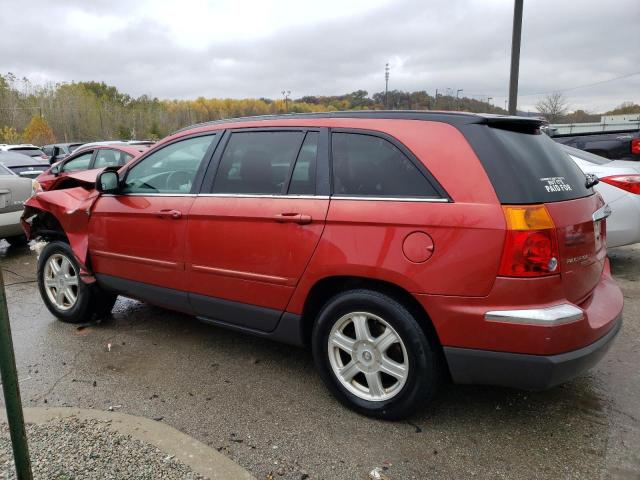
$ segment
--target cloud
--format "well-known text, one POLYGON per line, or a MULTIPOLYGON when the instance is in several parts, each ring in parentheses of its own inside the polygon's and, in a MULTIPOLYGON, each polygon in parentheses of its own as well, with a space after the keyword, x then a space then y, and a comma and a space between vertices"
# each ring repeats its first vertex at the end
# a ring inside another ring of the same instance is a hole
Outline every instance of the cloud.
MULTIPOLYGON (((328 0, 321 4, 301 1, 256 2, 253 7, 247 2, 184 0, 178 4, 161 0, 132 7, 128 1, 35 0, 14 5, 13 14, 0 16, 0 70, 42 81, 98 80, 107 82, 134 96, 145 94, 161 98, 230 97, 277 97, 282 89, 291 90, 294 98, 309 94, 339 94, 363 88, 372 93, 384 89, 384 64, 391 62, 390 88, 410 90, 464 89, 463 95, 491 96, 499 106, 507 95, 511 36, 512 3, 508 1, 455 0, 353 1, 328 0)), ((538 96, 531 94, 572 88, 640 70, 637 60, 640 31, 629 24, 629 18, 640 18, 640 1, 621 0, 613 7, 596 0, 555 2, 547 0, 525 3, 520 75, 520 106, 532 109, 538 96)), ((640 102, 640 75, 615 82, 565 92, 572 107, 603 111, 626 100, 640 102)))

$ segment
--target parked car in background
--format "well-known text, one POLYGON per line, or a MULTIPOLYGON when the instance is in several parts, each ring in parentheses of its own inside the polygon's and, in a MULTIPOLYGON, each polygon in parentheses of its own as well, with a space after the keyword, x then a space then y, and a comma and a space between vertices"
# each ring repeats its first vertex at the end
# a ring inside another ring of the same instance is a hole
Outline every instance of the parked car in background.
POLYGON ((555 135, 551 137, 557 142, 610 159, 615 159, 635 161, 640 161, 640 130, 635 129, 630 131, 623 131, 603 133, 587 133, 575 135, 555 135))
POLYGON ((611 248, 640 242, 640 162, 617 160, 613 161, 603 157, 571 147, 563 145, 562 147, 582 170, 586 174, 594 174, 601 182, 593 188, 603 196, 605 201, 611 208, 612 212, 607 221, 606 229, 607 245, 611 248))
POLYGON ((20 220, 22 215, 24 202, 33 194, 32 184, 32 180, 20 177, 11 172, 8 168, 0 164, 0 238, 4 238, 13 244, 22 242, 26 240, 20 220))
POLYGON ((34 145, 30 144, 19 144, 9 145, 5 144, 0 146, 0 151, 10 151, 10 152, 23 154, 37 159, 47 161, 49 157, 42 149, 34 145))
POLYGON ((42 300, 53 315, 66 322, 82 322, 110 311, 118 293, 197 316, 206 322, 298 345, 310 345, 319 373, 330 391, 346 405, 364 414, 389 419, 407 416, 433 397, 442 379, 450 375, 454 382, 498 385, 537 390, 565 382, 599 362, 621 327, 622 293, 610 275, 604 232, 608 208, 585 180, 585 176, 555 142, 541 132, 539 119, 446 112, 357 112, 353 111, 220 121, 189 127, 167 138, 124 167, 109 167, 82 188, 46 191, 28 199, 23 219, 28 236, 49 242, 39 255, 38 279, 42 300))
POLYGON ((44 160, 37 157, 32 157, 13 151, 0 151, 0 163, 17 175, 28 178, 35 178, 49 168, 49 164, 44 160))
POLYGON ((149 147, 155 144, 156 142, 148 140, 129 140, 125 141, 115 140, 109 141, 102 141, 90 142, 82 145, 85 146, 90 146, 113 145, 121 145, 126 146, 124 145, 135 146, 144 146, 149 147))
MULTIPOLYGON (((84 145, 76 150, 64 160, 55 164, 42 173, 37 178, 35 187, 37 191, 51 189, 53 186, 62 184, 70 173, 87 170, 92 171, 96 169, 102 169, 109 166, 122 166, 149 148, 145 146, 135 146, 116 144, 101 144, 97 146, 84 145)), ((95 171, 94 178, 97 173, 95 171)))
POLYGON ((62 160, 71 154, 75 150, 84 143, 59 143, 47 145, 43 146, 42 149, 49 158, 50 165, 56 162, 62 160))

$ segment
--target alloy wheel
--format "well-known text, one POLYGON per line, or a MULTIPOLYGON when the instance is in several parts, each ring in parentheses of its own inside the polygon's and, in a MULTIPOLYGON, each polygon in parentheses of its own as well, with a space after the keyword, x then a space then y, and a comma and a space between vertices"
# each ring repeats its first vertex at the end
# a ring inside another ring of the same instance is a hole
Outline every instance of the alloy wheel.
POLYGON ((347 390, 358 397, 370 401, 383 401, 392 398, 399 393, 407 381, 409 370, 409 365, 407 351, 401 337, 389 323, 379 316, 365 312, 352 312, 341 317, 334 325, 328 337, 328 355, 334 375, 347 390))

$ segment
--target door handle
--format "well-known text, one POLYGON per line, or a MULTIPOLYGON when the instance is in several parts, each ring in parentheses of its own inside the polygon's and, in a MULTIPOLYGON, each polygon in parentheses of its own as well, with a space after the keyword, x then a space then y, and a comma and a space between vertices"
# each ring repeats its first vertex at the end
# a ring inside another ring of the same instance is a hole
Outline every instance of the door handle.
POLYGON ((309 215, 297 213, 282 213, 274 216, 275 221, 281 223, 297 223, 302 225, 306 224, 310 224, 312 221, 312 217, 309 215))
POLYGON ((163 218, 168 217, 174 219, 180 219, 182 216, 182 212, 177 210, 169 209, 165 209, 158 211, 154 212, 154 215, 158 217, 163 218))

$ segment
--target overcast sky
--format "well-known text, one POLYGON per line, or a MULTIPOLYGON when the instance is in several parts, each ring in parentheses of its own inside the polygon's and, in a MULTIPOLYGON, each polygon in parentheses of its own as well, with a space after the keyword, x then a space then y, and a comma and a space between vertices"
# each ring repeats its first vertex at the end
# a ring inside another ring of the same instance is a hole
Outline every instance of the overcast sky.
MULTIPOLYGON (((384 89, 384 63, 391 63, 390 89, 439 91, 463 89, 463 95, 493 97, 493 103, 503 106, 508 87, 513 0, 327 0, 319 1, 221 0, 146 0, 2 0, 0 23, 0 73, 12 72, 36 82, 93 80, 104 81, 133 96, 144 94, 161 98, 232 97, 279 97, 281 89, 291 90, 292 96, 341 94, 364 88, 371 93, 384 89)), ((640 74, 584 88, 577 87, 640 72, 640 0, 525 0, 521 59, 519 108, 534 110, 537 93, 563 90, 572 109, 607 110, 626 100, 640 103, 640 74)))

